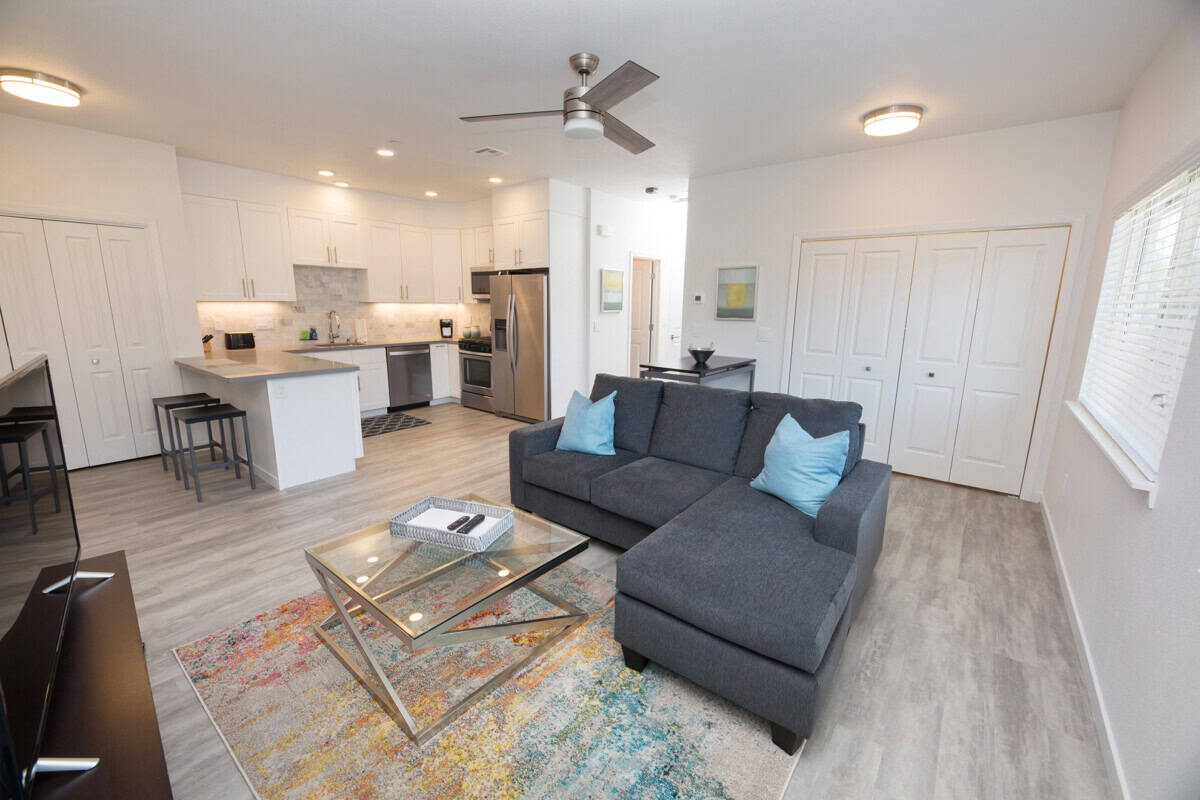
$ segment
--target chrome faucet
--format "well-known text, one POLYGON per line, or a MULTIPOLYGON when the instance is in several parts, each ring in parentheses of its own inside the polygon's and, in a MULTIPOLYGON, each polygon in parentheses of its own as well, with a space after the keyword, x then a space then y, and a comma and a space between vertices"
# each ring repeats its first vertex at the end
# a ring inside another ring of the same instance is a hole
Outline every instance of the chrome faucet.
POLYGON ((332 310, 328 312, 329 322, 329 342, 333 344, 340 333, 341 320, 336 311, 332 310))

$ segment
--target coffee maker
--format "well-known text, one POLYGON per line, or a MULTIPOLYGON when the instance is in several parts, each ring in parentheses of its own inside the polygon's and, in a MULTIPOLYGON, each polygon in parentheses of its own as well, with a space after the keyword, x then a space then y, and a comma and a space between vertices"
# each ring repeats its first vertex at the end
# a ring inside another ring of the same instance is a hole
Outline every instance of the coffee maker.
POLYGON ((440 324, 440 336, 447 339, 453 338, 454 323, 452 319, 440 319, 439 326, 440 324))

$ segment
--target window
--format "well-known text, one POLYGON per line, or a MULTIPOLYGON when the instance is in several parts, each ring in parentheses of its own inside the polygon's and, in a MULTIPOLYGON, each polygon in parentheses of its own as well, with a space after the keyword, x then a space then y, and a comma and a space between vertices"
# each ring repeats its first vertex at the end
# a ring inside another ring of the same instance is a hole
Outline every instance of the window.
POLYGON ((1200 306, 1200 164, 1182 173, 1125 212, 1115 222, 1079 397, 1079 401, 1151 480, 1156 479, 1200 306))

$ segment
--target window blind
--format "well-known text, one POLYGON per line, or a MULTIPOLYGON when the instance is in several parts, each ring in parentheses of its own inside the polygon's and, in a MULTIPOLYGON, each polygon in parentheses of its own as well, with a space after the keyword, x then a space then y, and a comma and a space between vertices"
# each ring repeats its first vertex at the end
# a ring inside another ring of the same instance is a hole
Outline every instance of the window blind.
POLYGON ((1200 163, 1179 175, 1120 215, 1115 221, 1079 398, 1080 402, 1151 479, 1156 479, 1200 306, 1200 163))

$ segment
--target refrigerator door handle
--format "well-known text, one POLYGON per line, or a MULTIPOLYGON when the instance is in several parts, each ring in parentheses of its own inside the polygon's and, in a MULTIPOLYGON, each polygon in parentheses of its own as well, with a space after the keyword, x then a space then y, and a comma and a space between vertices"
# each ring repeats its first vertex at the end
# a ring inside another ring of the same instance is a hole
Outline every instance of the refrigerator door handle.
POLYGON ((516 305, 516 297, 514 292, 512 303, 512 310, 510 340, 511 363, 514 379, 518 371, 519 355, 519 350, 520 346, 519 341, 520 334, 519 329, 519 318, 516 305))

